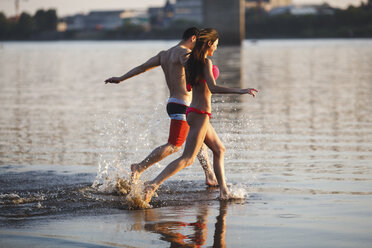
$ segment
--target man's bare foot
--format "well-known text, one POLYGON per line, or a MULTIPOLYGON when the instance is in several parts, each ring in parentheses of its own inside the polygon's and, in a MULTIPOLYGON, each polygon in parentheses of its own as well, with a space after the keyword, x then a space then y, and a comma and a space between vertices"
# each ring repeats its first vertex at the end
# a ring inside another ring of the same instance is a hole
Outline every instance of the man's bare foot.
POLYGON ((155 192, 158 187, 154 184, 150 184, 150 182, 149 182, 145 184, 144 195, 144 201, 147 203, 149 203, 151 200, 155 192))
POLYGON ((138 169, 138 165, 136 164, 132 164, 131 167, 131 181, 132 183, 136 183, 139 179, 139 178, 142 173, 142 171, 141 173, 138 169))
POLYGON ((214 187, 218 186, 218 182, 216 178, 214 173, 212 172, 208 172, 210 173, 206 173, 206 185, 211 186, 209 187, 214 187))

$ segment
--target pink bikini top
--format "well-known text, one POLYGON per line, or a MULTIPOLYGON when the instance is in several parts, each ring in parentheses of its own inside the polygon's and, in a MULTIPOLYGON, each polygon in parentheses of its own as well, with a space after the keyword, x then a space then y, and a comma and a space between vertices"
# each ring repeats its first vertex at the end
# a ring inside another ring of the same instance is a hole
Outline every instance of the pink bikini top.
MULTIPOLYGON (((213 76, 215 80, 219 77, 219 69, 216 65, 212 65, 212 70, 213 76)), ((192 90, 192 85, 188 83, 187 84, 187 90, 190 91, 192 90)), ((207 81, 205 80, 200 81, 204 83, 207 81)))

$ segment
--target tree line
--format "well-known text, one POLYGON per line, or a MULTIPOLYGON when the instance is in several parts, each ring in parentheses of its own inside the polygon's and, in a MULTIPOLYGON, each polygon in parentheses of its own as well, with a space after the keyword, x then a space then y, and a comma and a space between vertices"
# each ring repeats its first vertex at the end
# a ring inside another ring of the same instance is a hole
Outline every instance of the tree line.
POLYGON ((9 40, 23 40, 39 38, 44 35, 48 33, 52 33, 56 31, 58 20, 56 10, 52 9, 48 10, 38 10, 34 16, 24 12, 18 17, 7 19, 4 13, 0 12, 0 39, 9 40))

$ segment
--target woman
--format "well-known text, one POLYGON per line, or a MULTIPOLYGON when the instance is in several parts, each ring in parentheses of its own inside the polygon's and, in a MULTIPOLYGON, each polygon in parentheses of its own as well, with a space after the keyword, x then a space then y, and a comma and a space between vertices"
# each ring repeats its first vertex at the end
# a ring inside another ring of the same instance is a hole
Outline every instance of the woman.
POLYGON ((192 164, 204 141, 204 143, 213 151, 213 165, 215 173, 220 189, 220 199, 229 199, 230 195, 225 181, 224 168, 224 158, 225 148, 215 131, 210 122, 211 114, 211 97, 212 93, 250 94, 254 97, 257 90, 251 88, 245 89, 240 89, 217 86, 215 80, 218 76, 219 72, 217 67, 212 65, 212 61, 206 57, 211 55, 212 57, 218 46, 218 34, 216 30, 208 28, 201 31, 194 47, 186 64, 186 77, 188 84, 188 90, 192 90, 192 102, 186 113, 187 117, 187 121, 190 127, 189 133, 187 137, 184 151, 181 157, 172 162, 153 180, 149 182, 145 189, 145 201, 149 203, 156 190, 165 180, 184 168, 192 164))

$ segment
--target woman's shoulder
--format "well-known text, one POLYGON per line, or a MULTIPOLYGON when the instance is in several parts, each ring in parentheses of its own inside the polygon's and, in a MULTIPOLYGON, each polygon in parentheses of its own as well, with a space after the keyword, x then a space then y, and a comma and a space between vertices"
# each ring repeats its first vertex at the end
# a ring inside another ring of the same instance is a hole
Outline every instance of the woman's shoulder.
POLYGON ((205 64, 208 69, 210 68, 211 69, 216 69, 217 68, 218 70, 218 67, 212 63, 212 60, 208 58, 205 59, 205 64))
POLYGON ((206 58, 205 61, 205 68, 209 70, 212 69, 213 65, 212 60, 208 58, 206 58))

